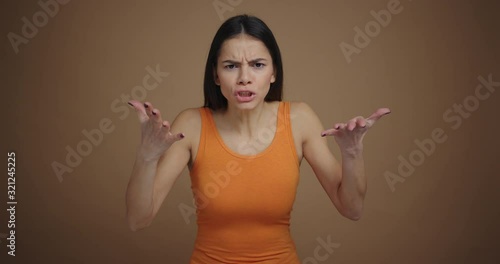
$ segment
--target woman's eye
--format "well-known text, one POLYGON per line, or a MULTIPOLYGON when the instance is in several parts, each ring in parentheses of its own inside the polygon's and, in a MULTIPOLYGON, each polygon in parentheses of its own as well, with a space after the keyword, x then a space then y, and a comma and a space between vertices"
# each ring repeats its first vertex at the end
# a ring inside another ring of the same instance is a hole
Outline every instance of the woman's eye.
POLYGON ((263 63, 255 63, 254 66, 258 68, 261 68, 265 66, 263 63))
POLYGON ((227 65, 223 68, 230 69, 234 69, 235 67, 235 65, 227 65))

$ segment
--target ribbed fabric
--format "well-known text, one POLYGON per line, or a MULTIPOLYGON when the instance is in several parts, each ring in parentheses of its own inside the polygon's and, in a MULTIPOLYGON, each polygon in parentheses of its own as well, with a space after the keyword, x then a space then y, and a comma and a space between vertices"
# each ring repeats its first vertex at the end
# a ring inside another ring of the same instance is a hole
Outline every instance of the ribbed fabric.
MULTIPOLYGON (((289 119, 290 111, 289 102, 279 102, 276 134, 262 132, 255 140, 255 144, 262 144, 258 138, 274 137, 272 142, 263 152, 250 156, 241 155, 227 147, 217 131, 210 109, 200 108, 202 125, 199 149, 190 173, 193 193, 197 204, 197 216, 198 232, 190 264, 229 263, 239 264, 250 263, 273 263, 300 264, 295 246, 290 234, 290 216, 294 201, 299 178, 299 167, 289 119)), ((241 148, 250 147, 242 144, 241 148)))

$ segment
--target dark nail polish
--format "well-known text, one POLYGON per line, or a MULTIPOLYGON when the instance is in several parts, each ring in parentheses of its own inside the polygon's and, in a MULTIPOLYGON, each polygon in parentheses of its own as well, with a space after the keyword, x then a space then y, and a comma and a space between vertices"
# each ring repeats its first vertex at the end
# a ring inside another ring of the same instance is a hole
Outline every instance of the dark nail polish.
POLYGON ((182 138, 186 137, 182 134, 179 136, 182 138))
POLYGON ((133 104, 129 102, 127 103, 131 106, 133 106, 133 104))
POLYGON ((322 132, 321 136, 324 137, 327 135, 323 133, 322 132))
POLYGON ((144 103, 144 107, 147 108, 148 108, 148 105, 144 103))
POLYGON ((156 115, 156 112, 152 111, 152 114, 155 115, 156 115))

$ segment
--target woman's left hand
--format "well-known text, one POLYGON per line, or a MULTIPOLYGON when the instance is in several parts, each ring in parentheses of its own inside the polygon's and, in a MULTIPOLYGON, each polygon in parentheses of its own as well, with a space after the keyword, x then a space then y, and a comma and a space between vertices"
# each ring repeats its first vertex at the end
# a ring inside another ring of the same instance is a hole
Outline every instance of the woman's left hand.
POLYGON ((337 123, 330 129, 326 130, 321 133, 321 136, 328 136, 333 135, 342 152, 352 153, 352 152, 356 153, 363 150, 362 140, 366 133, 368 129, 372 127, 375 123, 377 121, 383 116, 391 113, 390 108, 379 108, 369 117, 365 119, 364 117, 360 116, 353 118, 346 123, 337 123))

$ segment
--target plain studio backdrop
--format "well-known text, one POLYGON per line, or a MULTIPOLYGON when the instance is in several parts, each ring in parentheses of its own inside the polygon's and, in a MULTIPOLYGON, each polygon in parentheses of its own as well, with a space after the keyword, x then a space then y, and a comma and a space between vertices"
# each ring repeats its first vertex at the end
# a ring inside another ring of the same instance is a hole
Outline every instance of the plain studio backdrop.
MULTIPOLYGON (((393 111, 372 128, 364 139, 368 191, 362 218, 356 222, 343 218, 333 206, 306 161, 302 162, 300 182, 291 220, 291 231, 302 263, 498 263, 500 259, 498 248, 500 213, 499 204, 499 156, 498 123, 500 96, 499 7, 496 1, 412 1, 408 0, 346 1, 266 1, 234 0, 158 1, 9 1, 1 9, 3 45, 2 58, 2 166, 7 172, 7 152, 16 152, 15 216, 7 208, 8 174, 0 182, 0 263, 27 263, 35 260, 42 263, 188 263, 196 233, 196 217, 192 212, 193 204, 188 171, 183 172, 150 228, 137 232, 129 231, 125 217, 125 193, 140 136, 138 119, 125 102, 132 98, 151 101, 170 122, 183 109, 203 105, 202 80, 209 46, 216 31, 224 20, 234 15, 246 13, 262 18, 275 34, 283 56, 285 77, 284 100, 306 102, 316 111, 325 128, 359 115, 367 116, 379 107, 388 107, 393 111), (16 257, 9 257, 7 245, 14 242, 16 257), (7 227, 13 217, 16 228, 7 227), (9 238, 13 230, 15 240, 9 238)), ((341 158, 333 138, 329 138, 329 144, 336 157, 341 158)))

